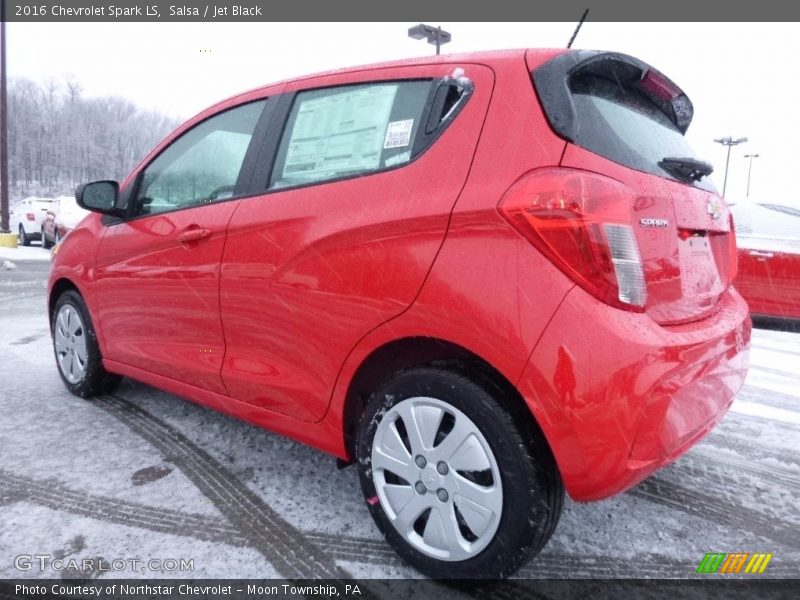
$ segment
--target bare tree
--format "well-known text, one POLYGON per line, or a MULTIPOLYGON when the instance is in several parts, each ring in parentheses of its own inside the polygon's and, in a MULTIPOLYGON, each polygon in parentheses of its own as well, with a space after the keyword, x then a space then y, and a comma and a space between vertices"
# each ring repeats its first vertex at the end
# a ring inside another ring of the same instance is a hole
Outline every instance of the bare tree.
POLYGON ((84 98, 80 83, 71 76, 66 76, 62 82, 49 81, 41 85, 23 79, 11 81, 8 97, 10 197, 15 200, 28 195, 48 195, 69 194, 79 183, 94 179, 121 179, 138 163, 155 144, 177 125, 176 120, 152 111, 143 111, 127 100, 116 97, 84 98))

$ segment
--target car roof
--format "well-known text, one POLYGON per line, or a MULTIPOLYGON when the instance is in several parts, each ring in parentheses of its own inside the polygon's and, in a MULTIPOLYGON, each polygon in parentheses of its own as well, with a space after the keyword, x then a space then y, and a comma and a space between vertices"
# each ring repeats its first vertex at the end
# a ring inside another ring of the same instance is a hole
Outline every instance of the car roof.
POLYGON ((800 233, 798 233, 798 224, 800 224, 800 211, 797 207, 786 206, 775 203, 747 201, 731 205, 731 211, 734 216, 734 221, 738 236, 772 237, 776 238, 800 240, 800 233))
POLYGON ((269 88, 293 82, 299 82, 327 76, 351 73, 356 73, 361 71, 408 66, 415 66, 445 64, 456 62, 469 63, 483 63, 488 64, 518 60, 525 60, 526 54, 551 54, 565 51, 561 49, 547 48, 535 49, 519 48, 515 49, 493 50, 415 57, 335 69, 293 77, 277 81, 236 94, 215 104, 209 109, 250 96, 255 96, 269 88))

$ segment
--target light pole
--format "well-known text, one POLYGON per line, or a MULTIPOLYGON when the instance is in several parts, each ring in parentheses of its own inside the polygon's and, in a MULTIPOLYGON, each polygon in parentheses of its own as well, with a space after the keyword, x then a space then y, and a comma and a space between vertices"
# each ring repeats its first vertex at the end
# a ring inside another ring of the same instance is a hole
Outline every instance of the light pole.
POLYGON ((748 172, 747 185, 746 198, 749 198, 750 187, 753 158, 757 158, 761 155, 757 154, 747 154, 743 157, 749 159, 749 165, 748 172))
POLYGON ((727 146, 727 156, 724 177, 722 197, 725 197, 727 178, 730 157, 731 147, 748 141, 747 137, 743 137, 735 139, 729 136, 727 137, 714 139, 714 142, 719 143, 724 146, 727 146))
POLYGON ((416 40, 427 39, 428 43, 436 46, 436 55, 440 55, 440 46, 451 41, 451 34, 441 29, 441 26, 435 27, 424 24, 419 24, 408 29, 408 36, 416 40))
POLYGON ((0 0, 0 57, 0 234, 10 232, 9 224, 9 204, 8 159, 8 151, 7 92, 6 51, 5 2, 0 0))

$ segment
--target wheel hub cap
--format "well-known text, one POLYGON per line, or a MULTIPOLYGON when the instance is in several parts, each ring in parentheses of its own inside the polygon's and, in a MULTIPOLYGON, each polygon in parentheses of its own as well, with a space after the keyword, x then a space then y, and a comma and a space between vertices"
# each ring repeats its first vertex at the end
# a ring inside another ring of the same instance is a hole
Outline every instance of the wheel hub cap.
POLYGON ((62 375, 72 384, 80 383, 85 375, 88 358, 84 324, 77 310, 72 305, 66 304, 60 308, 56 318, 54 329, 54 343, 57 362, 62 375))
POLYGON ((436 488, 440 487, 440 477, 434 469, 430 468, 426 468, 423 473, 422 478, 423 483, 425 484, 427 488, 436 488))
POLYGON ((395 528, 411 545, 428 556, 447 561, 462 561, 479 554, 493 538, 499 525, 503 506, 503 493, 498 466, 491 449, 478 427, 461 411, 436 398, 416 397, 403 400, 386 412, 375 433, 372 450, 373 479, 381 505, 395 528))

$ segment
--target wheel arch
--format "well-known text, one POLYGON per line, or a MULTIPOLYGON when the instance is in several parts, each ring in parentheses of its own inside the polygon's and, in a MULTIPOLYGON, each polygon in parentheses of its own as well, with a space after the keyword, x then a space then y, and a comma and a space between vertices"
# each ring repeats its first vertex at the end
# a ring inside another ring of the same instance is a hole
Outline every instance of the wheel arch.
POLYGON ((53 326, 53 311, 56 303, 61 295, 68 290, 72 290, 84 297, 78 286, 73 281, 66 277, 61 277, 52 284, 48 298, 48 317, 51 330, 53 326))
POLYGON ((537 420, 522 395, 509 379, 479 355, 460 345, 440 338, 419 336, 401 338, 383 344, 372 351, 361 363, 350 380, 344 400, 342 430, 345 447, 349 456, 354 457, 355 435, 359 421, 372 393, 385 381, 399 371, 421 366, 434 366, 461 373, 487 389, 520 425, 525 433, 545 442, 552 457, 552 452, 537 420))

